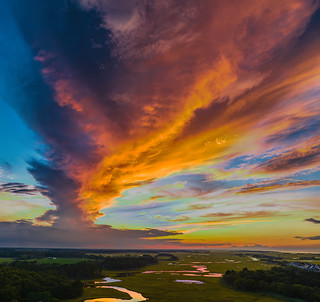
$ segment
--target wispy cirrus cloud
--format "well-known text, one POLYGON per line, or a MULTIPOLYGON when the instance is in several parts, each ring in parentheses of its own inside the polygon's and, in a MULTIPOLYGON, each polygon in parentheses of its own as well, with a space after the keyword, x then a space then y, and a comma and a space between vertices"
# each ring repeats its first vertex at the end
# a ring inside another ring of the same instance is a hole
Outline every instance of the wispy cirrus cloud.
POLYGON ((191 218, 185 215, 180 215, 182 216, 176 216, 176 217, 171 219, 167 219, 167 221, 174 222, 179 222, 191 220, 189 219, 191 218))
POLYGON ((265 192, 282 189, 296 189, 312 187, 320 186, 320 181, 318 180, 313 180, 309 181, 268 181, 260 183, 257 183, 253 185, 247 185, 241 188, 237 193, 238 194, 243 194, 256 193, 265 192))
POLYGON ((191 204, 185 208, 179 210, 182 211, 189 211, 200 210, 209 209, 213 207, 213 204, 212 203, 208 204, 191 204))
POLYGON ((241 219, 254 218, 261 218, 278 216, 287 215, 285 214, 278 213, 274 211, 256 211, 254 212, 239 212, 231 213, 215 212, 202 215, 200 216, 206 218, 210 218, 226 220, 232 219, 237 220, 241 219))
POLYGON ((4 192, 16 194, 20 194, 33 195, 41 193, 41 190, 33 186, 27 185, 22 183, 18 183, 13 182, 9 183, 6 183, 0 184, 0 192, 4 192))
POLYGON ((287 152, 273 158, 261 164, 258 168, 266 172, 275 172, 292 171, 311 168, 312 167, 317 167, 319 162, 320 154, 320 145, 316 144, 287 152))

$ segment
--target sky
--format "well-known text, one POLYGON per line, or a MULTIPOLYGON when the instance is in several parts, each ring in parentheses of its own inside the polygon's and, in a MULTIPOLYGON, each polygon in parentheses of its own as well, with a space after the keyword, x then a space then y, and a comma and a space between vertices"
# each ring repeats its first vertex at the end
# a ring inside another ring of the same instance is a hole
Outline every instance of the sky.
POLYGON ((13 0, 0 2, 0 246, 21 247, 121 248, 136 249, 241 249, 315 252, 320 247, 320 2, 312 0, 269 0, 218 1, 174 0, 153 1, 141 0, 13 0))

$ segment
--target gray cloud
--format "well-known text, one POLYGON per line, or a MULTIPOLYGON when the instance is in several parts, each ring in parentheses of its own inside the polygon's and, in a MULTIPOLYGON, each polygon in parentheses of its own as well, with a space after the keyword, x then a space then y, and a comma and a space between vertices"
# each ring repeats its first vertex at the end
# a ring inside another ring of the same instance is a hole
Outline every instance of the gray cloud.
POLYGON ((293 237, 298 239, 305 240, 320 240, 320 236, 314 236, 306 237, 298 236, 293 237))
POLYGON ((181 233, 154 229, 133 230, 127 229, 114 229, 108 225, 81 226, 77 229, 65 229, 54 226, 49 227, 45 226, 36 225, 29 221, 24 220, 12 221, 0 222, 0 246, 23 247, 77 247, 126 248, 130 247, 133 248, 145 245, 153 245, 152 240, 148 240, 144 238, 162 237, 176 235, 181 233))
POLYGON ((264 249, 269 248, 269 247, 265 245, 255 244, 253 245, 246 245, 240 248, 251 249, 256 249, 254 250, 258 249, 262 249, 260 248, 264 249))
POLYGON ((29 171, 33 176, 41 185, 39 189, 43 190, 43 195, 49 198, 56 207, 56 211, 50 210, 41 216, 37 218, 40 221, 54 222, 57 225, 59 225, 64 228, 77 228, 80 223, 89 224, 91 223, 87 220, 78 203, 77 189, 79 188, 79 184, 68 176, 63 170, 38 161, 31 161, 29 171), (58 219, 54 220, 55 216, 58 219))
POLYGON ((320 220, 319 219, 311 218, 307 218, 309 219, 305 219, 305 221, 310 222, 317 224, 320 224, 320 220))
POLYGON ((216 181, 208 179, 207 175, 203 174, 184 174, 180 175, 171 177, 164 180, 160 180, 154 183, 154 186, 157 187, 157 192, 161 196, 167 196, 175 198, 190 197, 194 197, 201 196, 215 192, 222 189, 226 187, 225 183, 221 181, 216 181), (182 187, 170 186, 178 183, 183 185, 182 187))
MULTIPOLYGON (((273 216, 277 216, 281 215, 273 211, 257 211, 253 212, 245 212, 225 213, 219 212, 215 213, 211 213, 205 214, 199 217, 212 218, 222 218, 223 220, 230 219, 237 219, 256 218, 260 218, 273 216)), ((285 214, 281 214, 282 217, 285 214)))
POLYGON ((287 182, 289 181, 284 181, 278 180, 280 181, 267 181, 259 183, 253 185, 249 184, 242 187, 240 189, 237 193, 238 194, 261 193, 279 189, 297 189, 307 187, 320 186, 320 182, 319 180, 293 181, 287 182))
POLYGON ((33 186, 24 184, 22 183, 13 182, 9 183, 6 183, 0 184, 0 192, 6 192, 11 193, 18 194, 35 195, 39 193, 39 189, 38 189, 33 186))
POLYGON ((36 217, 36 221, 41 222, 45 222, 52 223, 58 218, 58 214, 56 210, 49 210, 47 211, 43 214, 40 216, 36 217))
POLYGON ((319 162, 320 154, 320 145, 316 145, 311 148, 307 151, 295 150, 287 152, 279 156, 277 156, 263 163, 257 167, 259 170, 263 170, 266 172, 280 172, 290 170, 295 170, 304 169, 308 166, 315 163, 319 162))

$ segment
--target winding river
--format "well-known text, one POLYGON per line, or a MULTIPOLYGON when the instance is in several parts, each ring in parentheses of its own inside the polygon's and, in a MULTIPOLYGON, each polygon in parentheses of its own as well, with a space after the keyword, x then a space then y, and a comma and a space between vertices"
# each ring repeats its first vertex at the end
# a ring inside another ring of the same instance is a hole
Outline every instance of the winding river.
MULTIPOLYGON (((143 297, 140 293, 132 291, 122 287, 113 286, 105 285, 98 285, 95 287, 100 288, 109 288, 120 291, 121 292, 127 293, 130 297, 131 299, 108 298, 98 298, 85 300, 84 302, 139 302, 148 300, 147 298, 143 297)), ((103 282, 94 282, 97 284, 103 284, 116 282, 120 282, 122 280, 114 279, 106 277, 103 282)))

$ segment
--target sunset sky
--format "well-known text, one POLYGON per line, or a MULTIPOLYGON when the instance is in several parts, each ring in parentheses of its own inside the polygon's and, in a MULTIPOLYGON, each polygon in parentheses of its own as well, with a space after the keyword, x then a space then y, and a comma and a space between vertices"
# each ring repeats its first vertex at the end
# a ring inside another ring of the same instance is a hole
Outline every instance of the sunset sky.
POLYGON ((27 0, 0 1, 0 246, 25 247, 140 248, 195 248, 320 251, 320 2, 311 0, 201 0, 27 0))

